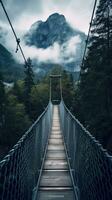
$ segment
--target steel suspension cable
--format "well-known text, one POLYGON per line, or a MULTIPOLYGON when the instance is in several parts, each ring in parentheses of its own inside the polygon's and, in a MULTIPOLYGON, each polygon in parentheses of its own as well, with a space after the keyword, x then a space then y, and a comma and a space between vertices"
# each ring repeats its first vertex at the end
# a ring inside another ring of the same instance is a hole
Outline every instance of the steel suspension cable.
POLYGON ((89 28, 87 37, 85 47, 83 56, 81 66, 83 66, 86 53, 89 40, 90 34, 91 29, 94 16, 96 8, 97 2, 99 0, 95 0, 93 9, 91 19, 89 28))
POLYGON ((0 0, 0 2, 4 12, 9 23, 15 38, 17 43, 17 47, 16 52, 18 51, 18 47, 19 48, 23 58, 25 62, 26 65, 27 63, 27 61, 24 53, 22 48, 20 44, 20 39, 18 38, 13 26, 10 19, 5 7, 2 1, 3 0, 0 0))

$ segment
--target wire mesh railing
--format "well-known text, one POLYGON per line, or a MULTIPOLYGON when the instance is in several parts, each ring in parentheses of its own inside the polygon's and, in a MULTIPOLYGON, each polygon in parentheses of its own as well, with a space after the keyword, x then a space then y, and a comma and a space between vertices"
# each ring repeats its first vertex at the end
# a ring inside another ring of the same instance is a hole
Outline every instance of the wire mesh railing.
POLYGON ((0 163, 0 200, 31 200, 32 198, 32 191, 35 186, 36 186, 38 179, 43 158, 45 149, 50 131, 51 126, 52 114, 52 105, 50 102, 48 106, 46 109, 43 113, 32 126, 18 142, 9 153, 0 163))
POLYGON ((71 172, 73 177, 74 183, 76 189, 77 195, 80 200, 112 200, 112 157, 108 155, 108 154, 89 132, 83 127, 80 123, 70 112, 65 106, 63 101, 62 101, 59 107, 60 111, 61 122, 63 131, 63 134, 65 142, 67 148, 67 152, 69 157, 71 172))

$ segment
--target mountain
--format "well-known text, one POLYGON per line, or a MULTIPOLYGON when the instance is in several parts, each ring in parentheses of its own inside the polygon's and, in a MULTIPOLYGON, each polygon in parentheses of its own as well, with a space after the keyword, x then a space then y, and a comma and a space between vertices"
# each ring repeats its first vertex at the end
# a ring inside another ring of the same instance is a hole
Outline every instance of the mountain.
MULTIPOLYGON (((55 13, 51 15, 48 18, 45 22, 41 21, 38 21, 33 24, 28 32, 25 34, 24 39, 27 46, 35 46, 36 48, 45 50, 50 47, 51 47, 56 43, 59 45, 60 49, 60 53, 61 61, 58 62, 58 64, 60 64, 70 71, 74 71, 77 70, 78 67, 78 70, 82 59, 83 52, 84 50, 86 37, 85 33, 82 32, 76 29, 73 29, 66 20, 65 16, 57 13, 55 13)), ((47 63, 48 65, 48 60, 47 63)))
POLYGON ((22 66, 15 61, 11 53, 1 44, 0 45, 0 71, 2 72, 4 79, 4 81, 8 82, 12 82, 19 78, 23 76, 23 71, 22 66))
POLYGON ((50 47, 48 46, 52 46, 55 42, 59 42, 57 43, 62 44, 68 41, 71 37, 79 35, 83 39, 86 37, 84 33, 80 31, 75 29, 75 30, 68 24, 64 16, 57 13, 53 13, 55 14, 50 15, 46 21, 45 22, 41 21, 38 21, 33 24, 28 32, 24 37, 26 44, 30 46, 34 45, 35 46, 39 48, 45 48, 43 49, 50 47))
POLYGON ((25 40, 27 45, 34 45, 39 48, 48 48, 48 47, 53 45, 55 41, 56 42, 59 42, 57 43, 62 44, 64 43, 73 36, 78 34, 78 32, 74 32, 74 31, 69 25, 66 21, 65 17, 64 16, 57 13, 50 15, 46 22, 39 21, 34 23, 31 27, 29 31, 25 36, 25 40))

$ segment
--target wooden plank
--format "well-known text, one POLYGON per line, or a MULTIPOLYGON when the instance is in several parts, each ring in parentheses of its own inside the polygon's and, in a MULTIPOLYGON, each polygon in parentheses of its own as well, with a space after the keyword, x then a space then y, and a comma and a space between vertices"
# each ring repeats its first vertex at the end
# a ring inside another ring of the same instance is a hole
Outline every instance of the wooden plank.
POLYGON ((63 160, 59 159, 61 160, 53 159, 50 159, 46 160, 44 165, 44 169, 53 169, 51 170, 58 169, 56 170, 63 169, 68 169, 68 164, 66 160, 63 160))
POLYGON ((65 151, 61 151, 63 150, 59 151, 47 151, 46 158, 51 159, 59 159, 57 160, 62 159, 66 159, 66 156, 65 151))
POLYGON ((54 134, 53 136, 53 133, 50 137, 50 139, 54 139, 52 138, 57 139, 61 139, 62 137, 62 135, 58 134, 54 134))
POLYGON ((58 151, 57 150, 61 151, 59 150, 64 150, 64 145, 48 145, 48 150, 54 151, 52 150, 56 151, 54 150, 58 151))
POLYGON ((62 145, 63 144, 63 140, 59 138, 60 139, 56 138, 58 139, 54 139, 50 138, 49 140, 49 144, 50 144, 54 145, 52 144, 56 145, 61 144, 62 145))
POLYGON ((53 135, 61 135, 61 131, 52 131, 51 137, 53 135))
POLYGON ((54 171, 44 170, 42 174, 41 180, 40 183, 40 187, 49 187, 47 186, 52 187, 50 186, 55 187, 71 187, 72 185, 72 184, 69 172, 67 171, 56 171, 56 170, 54 171))
POLYGON ((38 196, 38 200, 76 200, 74 199, 74 195, 73 191, 40 191, 38 196))

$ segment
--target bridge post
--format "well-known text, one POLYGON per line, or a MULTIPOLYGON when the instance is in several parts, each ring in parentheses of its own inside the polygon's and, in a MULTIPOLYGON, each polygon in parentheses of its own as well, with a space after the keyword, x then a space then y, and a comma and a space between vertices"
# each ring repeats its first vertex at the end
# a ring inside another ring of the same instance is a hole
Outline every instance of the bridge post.
POLYGON ((49 91, 50 97, 49 98, 51 102, 52 100, 52 79, 59 79, 60 95, 61 102, 63 98, 62 97, 62 79, 60 78, 62 78, 61 74, 59 75, 52 75, 51 73, 50 78, 50 93, 49 91))

